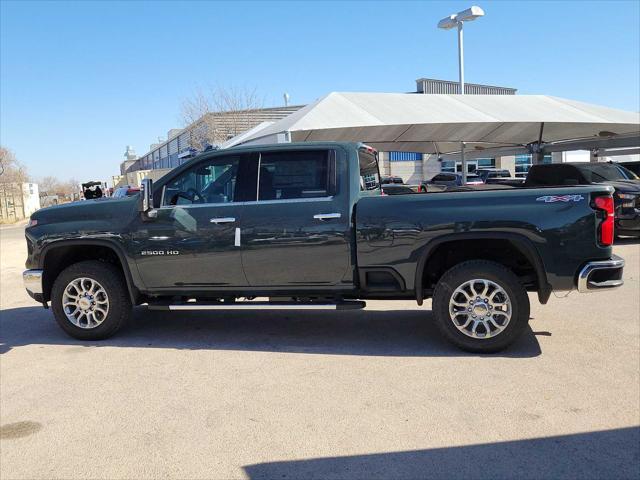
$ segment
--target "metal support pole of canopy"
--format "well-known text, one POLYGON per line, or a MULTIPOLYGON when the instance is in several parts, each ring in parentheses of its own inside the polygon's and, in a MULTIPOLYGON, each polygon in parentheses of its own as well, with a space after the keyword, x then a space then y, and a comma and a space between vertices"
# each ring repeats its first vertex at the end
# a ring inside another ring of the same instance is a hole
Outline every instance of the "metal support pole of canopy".
POLYGON ((467 165, 465 157, 465 143, 461 141, 461 149, 460 156, 461 154, 462 174, 462 184, 465 185, 467 181, 467 165))
POLYGON ((539 132, 538 141, 531 145, 532 151, 532 165, 538 165, 543 163, 544 157, 543 143, 542 142, 544 127, 544 122, 541 122, 539 132))

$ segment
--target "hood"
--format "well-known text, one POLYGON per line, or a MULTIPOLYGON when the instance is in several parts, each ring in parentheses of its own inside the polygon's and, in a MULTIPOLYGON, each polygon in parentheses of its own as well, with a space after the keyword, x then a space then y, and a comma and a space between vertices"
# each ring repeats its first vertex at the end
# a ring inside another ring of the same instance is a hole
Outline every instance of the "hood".
POLYGON ((137 212, 137 196, 114 199, 110 197, 103 197, 99 199, 72 202, 44 208, 32 213, 31 218, 38 221, 38 224, 59 223, 57 222, 92 220, 107 220, 113 218, 129 217, 132 213, 137 212))

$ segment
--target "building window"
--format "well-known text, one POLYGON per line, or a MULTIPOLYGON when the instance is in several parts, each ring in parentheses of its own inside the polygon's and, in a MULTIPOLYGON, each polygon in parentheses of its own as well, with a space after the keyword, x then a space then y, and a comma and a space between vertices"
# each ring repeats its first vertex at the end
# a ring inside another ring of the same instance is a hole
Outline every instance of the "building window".
MULTIPOLYGON (((532 165, 532 155, 528 154, 522 154, 516 155, 515 162, 515 176, 521 178, 526 177, 529 170, 532 165)), ((543 157, 543 164, 548 164, 552 163, 552 155, 548 154, 543 157)))
POLYGON ((456 162, 452 161, 443 161, 441 165, 441 171, 444 172, 455 172, 456 166, 456 162))
POLYGON ((524 155, 516 155, 515 162, 515 173, 516 177, 526 177, 527 174, 532 164, 532 159, 531 155, 526 154, 524 155))
POLYGON ((422 161, 422 154, 418 152, 406 152, 391 151, 389 154, 389 162, 414 161, 422 161))
MULTIPOLYGON (((495 168, 495 158, 481 158, 479 159, 471 159, 467 160, 467 169, 468 173, 472 173, 479 168, 495 168)), ((441 166, 441 172, 462 172, 462 161, 442 161, 441 166)))
POLYGON ((495 158, 480 158, 478 159, 477 160, 477 164, 478 168, 494 168, 495 166, 495 158))

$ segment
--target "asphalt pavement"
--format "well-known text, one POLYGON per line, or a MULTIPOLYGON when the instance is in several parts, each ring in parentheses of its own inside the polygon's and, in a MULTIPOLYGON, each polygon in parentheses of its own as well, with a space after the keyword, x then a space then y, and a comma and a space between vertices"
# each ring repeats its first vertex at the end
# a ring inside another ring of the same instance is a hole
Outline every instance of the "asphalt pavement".
POLYGON ((111 340, 83 343, 68 337, 57 327, 51 313, 32 301, 23 290, 21 278, 26 252, 22 227, 0 227, 0 478, 216 478, 284 479, 315 478, 356 479, 477 478, 640 478, 640 241, 627 239, 614 248, 627 261, 624 287, 603 294, 572 294, 540 306, 533 295, 530 328, 510 350, 494 355, 472 355, 457 350, 441 338, 432 322, 430 303, 420 308, 413 302, 375 301, 362 311, 326 313, 297 312, 165 313, 136 308, 132 323, 111 340))

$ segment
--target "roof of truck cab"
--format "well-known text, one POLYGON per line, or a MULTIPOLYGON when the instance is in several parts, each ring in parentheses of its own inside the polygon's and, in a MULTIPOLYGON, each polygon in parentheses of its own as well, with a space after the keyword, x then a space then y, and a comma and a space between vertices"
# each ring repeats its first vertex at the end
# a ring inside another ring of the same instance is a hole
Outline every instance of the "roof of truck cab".
POLYGON ((306 149, 322 147, 330 148, 338 146, 349 148, 358 148, 366 145, 362 142, 340 141, 319 141, 305 142, 299 141, 301 142, 279 143, 254 144, 250 145, 239 145, 224 149, 220 149, 204 152, 193 158, 199 158, 204 155, 213 154, 219 154, 256 151, 273 150, 285 150, 306 149))

